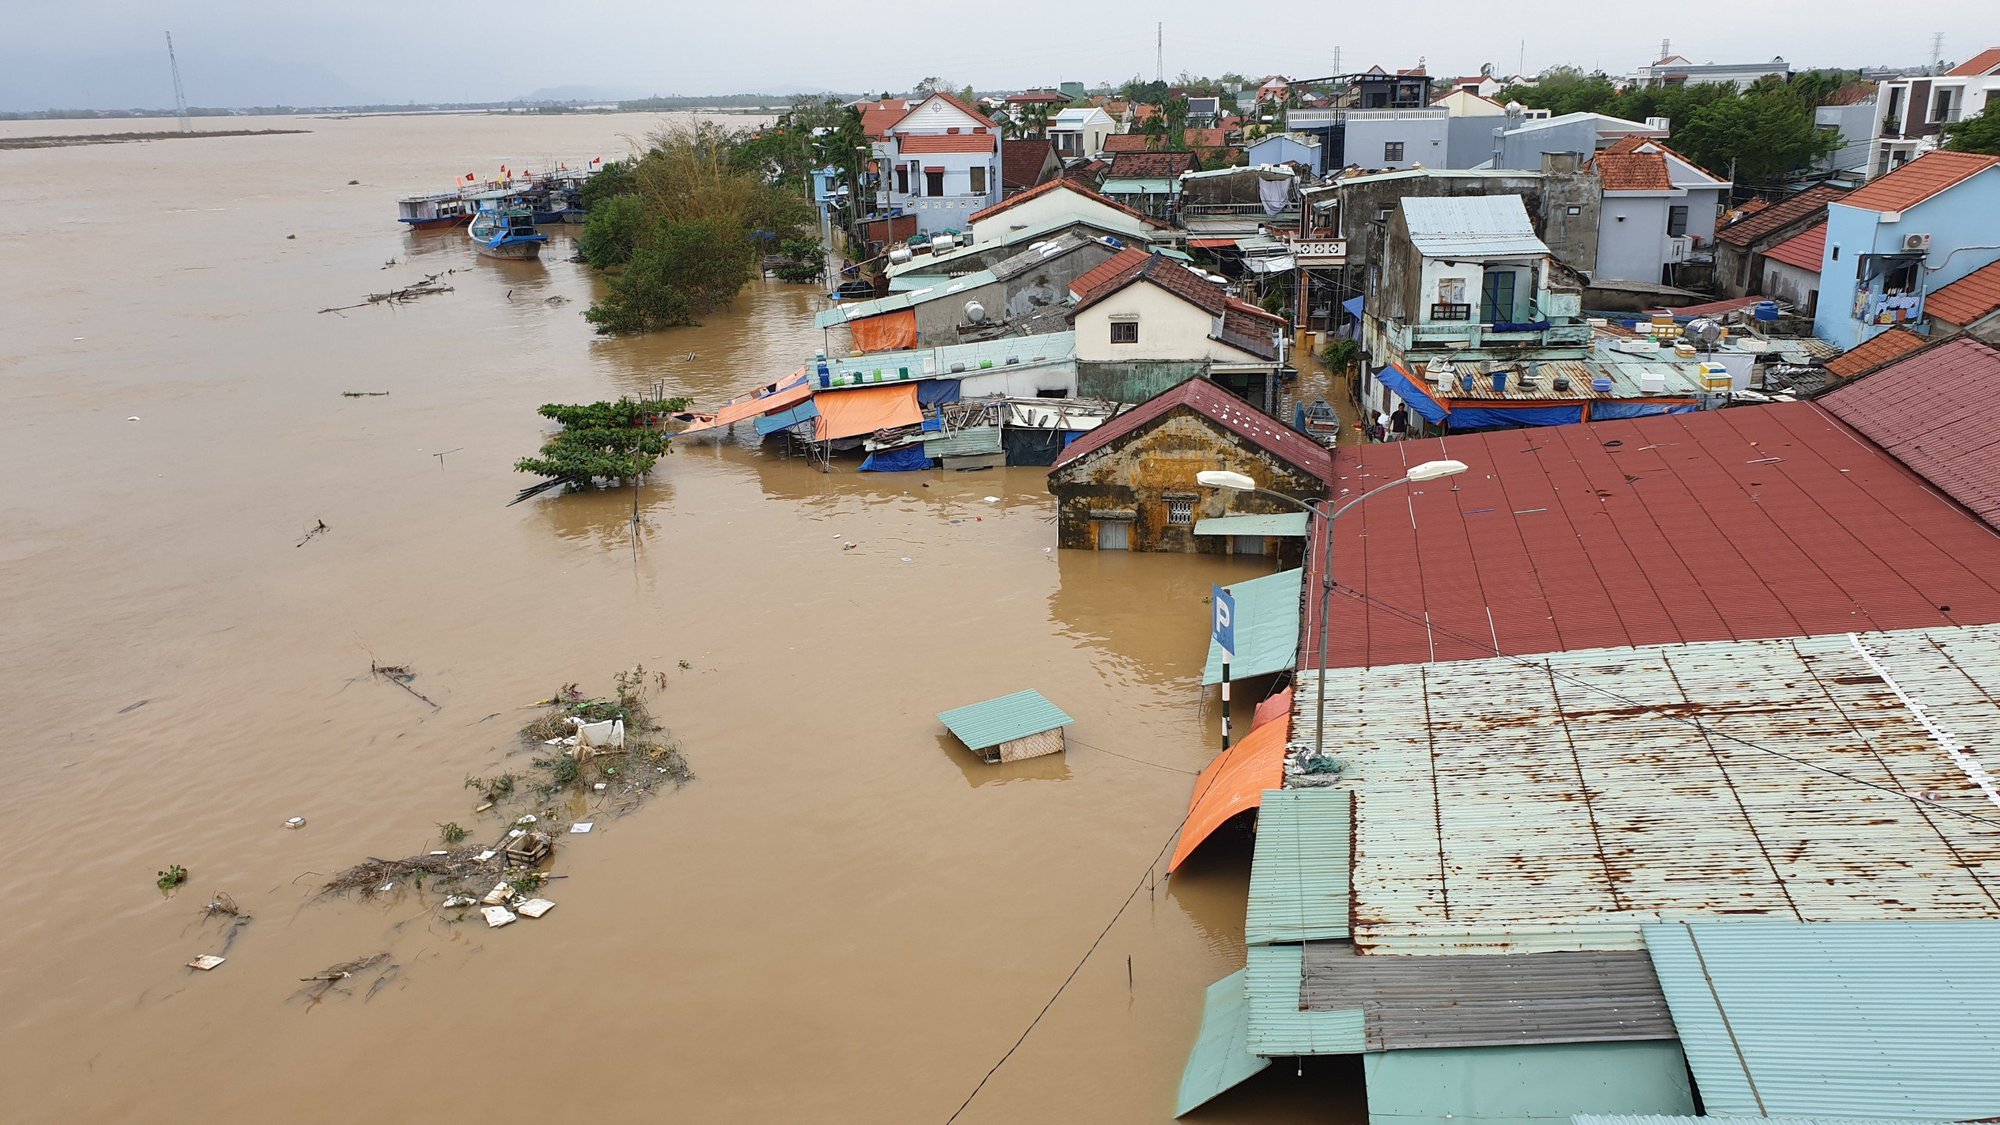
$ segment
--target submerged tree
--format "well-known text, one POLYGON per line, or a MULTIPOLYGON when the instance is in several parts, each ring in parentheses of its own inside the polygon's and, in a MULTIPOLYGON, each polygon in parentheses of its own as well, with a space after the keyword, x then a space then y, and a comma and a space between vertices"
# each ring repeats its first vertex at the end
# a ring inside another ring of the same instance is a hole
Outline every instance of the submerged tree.
POLYGON ((687 408, 687 399, 643 402, 629 398, 585 404, 545 404, 537 413, 559 423, 562 428, 543 442, 539 456, 518 460, 515 470, 533 474, 580 489, 628 484, 643 478, 669 450, 669 436, 659 426, 662 415, 687 408))

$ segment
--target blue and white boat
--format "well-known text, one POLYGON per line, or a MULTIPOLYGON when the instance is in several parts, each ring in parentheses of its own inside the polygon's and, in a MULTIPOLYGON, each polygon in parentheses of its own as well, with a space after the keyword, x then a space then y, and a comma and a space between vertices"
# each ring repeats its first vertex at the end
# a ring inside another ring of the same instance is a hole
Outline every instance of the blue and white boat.
POLYGON ((536 229, 532 213, 525 209, 490 210, 482 209, 473 220, 467 232, 479 254, 502 259, 536 259, 549 237, 536 229))

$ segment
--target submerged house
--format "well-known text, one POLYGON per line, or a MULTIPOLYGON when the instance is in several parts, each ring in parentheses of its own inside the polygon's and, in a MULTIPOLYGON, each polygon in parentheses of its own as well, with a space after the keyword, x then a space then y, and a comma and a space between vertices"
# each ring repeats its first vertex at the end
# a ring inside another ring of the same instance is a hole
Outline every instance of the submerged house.
POLYGON ((1134 403, 1190 379, 1207 376, 1268 411, 1274 407, 1279 374, 1284 368, 1285 319, 1227 294, 1222 285, 1166 257, 1128 248, 1074 282, 1069 320, 1076 333, 1080 393, 1087 397, 1134 403))
POLYGON ((1307 529, 1306 513, 1268 497, 1203 488, 1195 476, 1202 470, 1224 469, 1244 473, 1264 488, 1305 502, 1323 497, 1332 459, 1326 449, 1205 379, 1193 379, 1167 390, 1071 442, 1056 460, 1047 483, 1057 502, 1058 544, 1069 549, 1250 554, 1297 562, 1307 529))

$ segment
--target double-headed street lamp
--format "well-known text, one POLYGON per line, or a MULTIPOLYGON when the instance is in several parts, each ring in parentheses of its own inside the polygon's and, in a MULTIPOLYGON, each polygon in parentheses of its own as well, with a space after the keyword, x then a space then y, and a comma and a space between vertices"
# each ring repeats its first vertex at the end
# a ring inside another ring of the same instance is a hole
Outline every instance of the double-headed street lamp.
POLYGON ((1277 492, 1258 487, 1253 479, 1245 474, 1226 470, 1204 470, 1197 473, 1197 482, 1207 487, 1261 494, 1292 505, 1319 519, 1322 545, 1322 595, 1319 618, 1315 666, 1318 677, 1314 749, 1315 757, 1323 757, 1325 704, 1324 673, 1331 599, 1334 586, 1332 563, 1332 525, 1341 515, 1374 496, 1398 486, 1441 479, 1464 473, 1469 466, 1457 460, 1436 460, 1415 465, 1400 478, 1381 484, 1334 509, 1331 499, 1311 503, 1277 492))

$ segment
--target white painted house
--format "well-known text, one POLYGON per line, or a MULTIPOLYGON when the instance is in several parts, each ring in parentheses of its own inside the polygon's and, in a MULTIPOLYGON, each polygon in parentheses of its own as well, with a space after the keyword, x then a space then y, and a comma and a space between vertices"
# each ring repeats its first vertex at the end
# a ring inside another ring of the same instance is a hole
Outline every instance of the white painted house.
POLYGON ((1058 156, 1064 160, 1096 158, 1103 150, 1106 136, 1118 131, 1118 126, 1102 108, 1091 106, 1067 108, 1061 111, 1049 123, 1047 134, 1058 156))
POLYGON ((1941 75, 1910 76, 1883 81, 1878 87, 1875 105, 1879 112, 1867 172, 1870 177, 1881 176, 1940 146, 1943 126, 1981 114, 1989 104, 2000 104, 2000 47, 1990 48, 1941 75))
POLYGON ((971 216, 970 230, 975 246, 1009 241, 1018 231, 1055 230, 1076 222, 1088 223, 1102 230, 1140 233, 1168 229, 1165 223, 1139 213, 1069 180, 1055 180, 1012 196, 971 216))
POLYGON ((918 103, 888 128, 887 161, 882 174, 890 207, 916 217, 918 233, 929 234, 948 229, 965 231, 972 215, 999 200, 1001 191, 999 133, 992 121, 949 94, 936 93, 918 103))
POLYGON ((1672 283, 1681 264, 1696 260, 1712 260, 1716 223, 1731 185, 1693 164, 1656 139, 1627 135, 1596 155, 1590 165, 1602 182, 1597 263, 1593 279, 1672 283))

